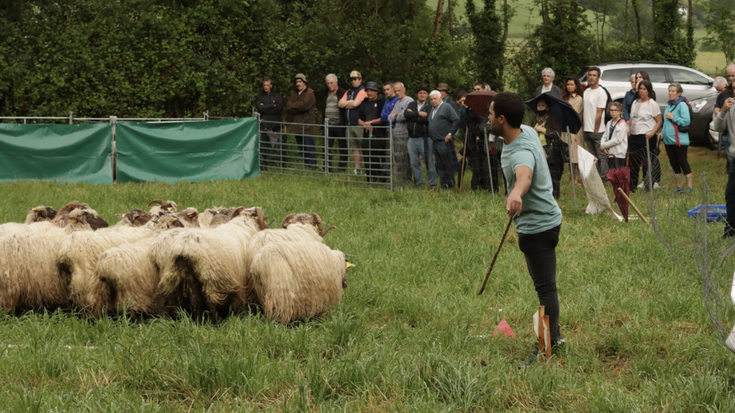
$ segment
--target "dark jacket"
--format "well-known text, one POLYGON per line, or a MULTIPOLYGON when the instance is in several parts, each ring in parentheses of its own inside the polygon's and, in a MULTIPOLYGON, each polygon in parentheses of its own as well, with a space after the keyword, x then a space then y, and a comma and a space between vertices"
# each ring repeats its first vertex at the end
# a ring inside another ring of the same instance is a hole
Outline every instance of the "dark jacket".
POLYGON ((410 137, 428 137, 428 128, 427 130, 428 120, 423 123, 419 121, 420 116, 419 112, 423 111, 428 113, 431 108, 428 98, 419 108, 417 100, 415 100, 409 104, 403 116, 407 119, 407 126, 410 137))
POLYGON ((434 141, 444 140, 447 135, 454 135, 458 129, 460 121, 456 111, 454 109, 450 104, 445 103, 436 108, 432 107, 427 116, 429 126, 428 129, 429 137, 434 141), (432 118, 432 112, 436 112, 436 113, 432 118))
POLYGON ((307 125, 294 125, 292 133, 299 135, 314 135, 314 125, 316 121, 315 112, 316 101, 313 90, 309 87, 300 94, 297 92, 292 93, 286 105, 287 117, 292 123, 309 124, 307 125))
MULTIPOLYGON (((264 91, 257 95, 255 101, 256 107, 263 121, 281 122, 282 120, 283 101, 280 93, 272 90, 268 95, 264 91)), ((265 129, 276 130, 280 130, 280 125, 266 122, 262 122, 261 127, 265 129)))
MULTIPOLYGON (((323 118, 326 119, 326 105, 327 99, 329 95, 329 90, 325 89, 320 97, 319 108, 321 112, 323 118)), ((336 94, 338 102, 342 98, 346 92, 346 89, 342 88, 343 87, 338 87, 336 94)), ((340 120, 339 125, 345 125, 345 109, 339 108, 340 116, 340 120)))

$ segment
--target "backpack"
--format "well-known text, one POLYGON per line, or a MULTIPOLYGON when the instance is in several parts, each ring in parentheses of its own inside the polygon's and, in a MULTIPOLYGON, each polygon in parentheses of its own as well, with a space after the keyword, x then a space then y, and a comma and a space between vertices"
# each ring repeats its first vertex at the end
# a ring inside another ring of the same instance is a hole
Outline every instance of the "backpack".
POLYGON ((686 126, 678 126, 678 131, 684 133, 690 132, 689 131, 693 117, 693 110, 689 101, 686 98, 677 104, 677 106, 685 102, 689 110, 690 122, 690 124, 686 126))
POLYGON ((611 95, 607 89, 603 86, 599 85, 605 92, 607 97, 607 101, 605 106, 604 115, 604 124, 607 124, 611 119, 612 121, 612 117, 607 109, 609 108, 609 104, 613 101, 611 95))

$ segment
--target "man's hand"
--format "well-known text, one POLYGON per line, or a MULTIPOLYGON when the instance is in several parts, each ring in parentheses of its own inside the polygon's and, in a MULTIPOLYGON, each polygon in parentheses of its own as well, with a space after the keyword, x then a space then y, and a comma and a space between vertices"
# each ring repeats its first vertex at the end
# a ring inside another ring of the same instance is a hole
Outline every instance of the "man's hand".
POLYGON ((508 197, 506 201, 506 211, 509 217, 514 217, 520 215, 522 210, 522 199, 520 195, 513 191, 508 197))
POLYGON ((452 136, 451 134, 447 134, 445 138, 445 142, 448 143, 452 140, 452 136))
POLYGON ((727 98, 723 104, 722 108, 722 112, 728 112, 731 107, 735 104, 735 99, 731 98, 727 98))

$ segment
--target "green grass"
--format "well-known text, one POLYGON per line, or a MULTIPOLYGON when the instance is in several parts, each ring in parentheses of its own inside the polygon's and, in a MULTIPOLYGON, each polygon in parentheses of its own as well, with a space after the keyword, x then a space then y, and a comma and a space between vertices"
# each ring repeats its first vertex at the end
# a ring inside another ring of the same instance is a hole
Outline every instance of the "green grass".
MULTIPOLYGON (((61 411, 152 412, 206 411, 490 412, 495 411, 534 412, 665 412, 732 411, 735 406, 733 355, 719 343, 703 306, 699 275, 692 262, 692 223, 685 212, 701 202, 700 173, 706 172, 713 203, 723 203, 724 162, 711 151, 692 147, 690 156, 698 184, 694 195, 671 195, 673 177, 664 159, 663 188, 657 191, 656 211, 663 236, 674 246, 675 258, 670 257, 649 226, 638 221, 619 223, 604 215, 584 215, 585 195, 577 190, 578 207, 574 208, 570 186, 564 185, 560 202, 564 217, 558 253, 558 281, 561 303, 561 326, 568 343, 561 357, 520 371, 515 364, 526 357, 533 339, 531 317, 538 303, 514 234, 509 234, 483 296, 476 295, 505 226, 504 197, 487 193, 433 191, 410 188, 392 193, 357 189, 327 181, 268 176, 246 181, 102 186, 20 182, 0 185, 0 221, 21 221, 25 206, 58 205, 75 198, 88 202, 106 218, 157 198, 176 200, 180 206, 259 205, 277 222, 290 212, 319 212, 327 223, 339 227, 327 235, 327 244, 343 251, 356 266, 349 272, 349 285, 341 304, 323 317, 289 327, 270 323, 257 315, 238 315, 218 325, 197 325, 190 321, 151 320, 138 325, 126 320, 86 322, 65 314, 0 315, 0 377, 4 377, 0 398, 0 410, 11 412, 61 411), (503 317, 517 333, 517 338, 492 337, 492 331, 503 317)), ((632 198, 645 211, 649 198, 638 192, 632 198)), ((722 231, 722 224, 710 224, 713 240, 722 231)))

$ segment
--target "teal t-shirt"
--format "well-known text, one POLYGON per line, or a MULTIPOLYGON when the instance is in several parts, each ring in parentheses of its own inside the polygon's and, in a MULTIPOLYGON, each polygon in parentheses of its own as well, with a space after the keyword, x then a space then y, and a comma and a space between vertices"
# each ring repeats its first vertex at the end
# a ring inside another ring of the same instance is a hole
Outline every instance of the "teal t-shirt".
POLYGON ((537 133, 534 129, 526 125, 521 125, 522 132, 512 143, 504 145, 501 157, 501 162, 509 193, 514 189, 516 182, 515 169, 520 166, 527 166, 534 172, 530 189, 522 198, 522 210, 520 215, 514 218, 516 232, 520 234, 534 234, 549 230, 561 224, 562 213, 553 195, 552 182, 544 151, 537 133))

